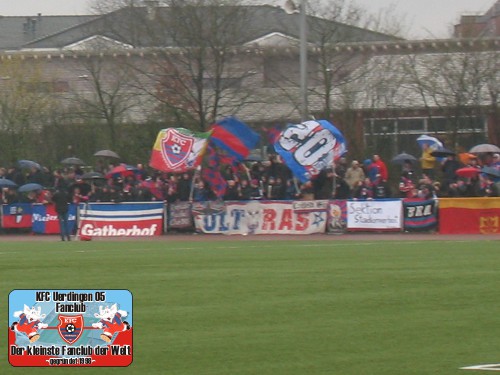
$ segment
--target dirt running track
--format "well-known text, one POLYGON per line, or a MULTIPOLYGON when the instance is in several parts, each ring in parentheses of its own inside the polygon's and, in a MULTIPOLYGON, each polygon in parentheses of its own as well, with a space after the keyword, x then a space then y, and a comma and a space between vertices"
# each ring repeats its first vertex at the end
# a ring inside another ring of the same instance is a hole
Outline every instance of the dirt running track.
MULTIPOLYGON (((294 235, 250 235, 246 236, 242 235, 196 234, 170 234, 152 237, 95 237, 91 241, 144 241, 185 242, 232 241, 308 241, 419 241, 477 241, 481 240, 500 241, 500 233, 496 234, 478 234, 446 235, 435 233, 353 233, 336 235, 336 234, 294 235)), ((20 235, 0 234, 0 247, 7 242, 60 242, 60 237, 57 235, 20 235)), ((80 239, 76 238, 73 240, 77 241, 80 239)))

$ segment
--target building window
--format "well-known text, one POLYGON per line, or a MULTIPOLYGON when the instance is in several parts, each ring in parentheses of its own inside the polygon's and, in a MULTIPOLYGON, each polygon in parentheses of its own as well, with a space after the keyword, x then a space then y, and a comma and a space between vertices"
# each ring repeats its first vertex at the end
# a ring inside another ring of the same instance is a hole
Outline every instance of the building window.
POLYGON ((56 93, 61 93, 69 91, 69 83, 66 81, 54 81, 50 82, 25 82, 21 83, 22 88, 27 91, 31 93, 45 94, 56 93))
MULTIPOLYGON (((219 83, 220 87, 219 88, 220 90, 233 89, 239 89, 241 88, 242 80, 241 78, 236 78, 232 77, 234 78, 219 78, 219 83)), ((216 87, 217 82, 215 79, 211 78, 204 78, 203 81, 203 86, 204 88, 214 90, 216 87)))
POLYGON ((412 118, 408 119, 396 119, 399 132, 400 133, 410 133, 408 134, 416 133, 420 133, 425 132, 425 123, 424 119, 418 118, 412 118))
POLYGON ((58 93, 62 93, 69 92, 69 85, 68 81, 56 81, 52 83, 52 86, 53 92, 58 93))
POLYGON ((450 134, 456 131, 459 144, 465 147, 471 147, 475 144, 484 142, 486 138, 486 123, 484 118, 472 116, 465 116, 458 119, 441 117, 401 118, 371 119, 365 119, 364 124, 364 136, 366 148, 369 153, 385 153, 385 157, 388 158, 401 152, 405 152, 417 155, 421 152, 416 140, 420 135, 425 134, 434 135, 446 143, 450 140, 450 134))

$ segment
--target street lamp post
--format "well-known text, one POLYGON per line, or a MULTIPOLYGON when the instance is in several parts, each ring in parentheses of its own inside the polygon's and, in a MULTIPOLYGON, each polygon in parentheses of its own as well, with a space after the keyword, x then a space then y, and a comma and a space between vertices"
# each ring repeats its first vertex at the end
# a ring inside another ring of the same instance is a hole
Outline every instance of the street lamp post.
POLYGON ((300 4, 298 9, 293 0, 286 0, 284 4, 283 8, 288 14, 299 13, 299 23, 300 55, 299 61, 300 67, 300 105, 299 109, 301 121, 307 120, 309 116, 308 111, 308 97, 307 93, 308 79, 308 73, 307 62, 308 58, 307 53, 307 19, 306 8, 307 0, 300 0, 300 4))
POLYGON ((300 30, 300 99, 300 111, 301 121, 305 121, 308 120, 308 92, 307 94, 308 86, 308 71, 307 62, 308 58, 307 43, 307 28, 306 5, 306 0, 300 0, 299 28, 300 30))

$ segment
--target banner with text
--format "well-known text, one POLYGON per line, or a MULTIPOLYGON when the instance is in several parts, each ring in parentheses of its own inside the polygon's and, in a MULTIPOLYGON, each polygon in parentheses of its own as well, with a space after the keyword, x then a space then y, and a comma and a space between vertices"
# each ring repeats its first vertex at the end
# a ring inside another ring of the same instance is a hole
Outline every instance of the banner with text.
POLYGON ((168 229, 180 229, 191 228, 193 227, 192 212, 191 202, 182 202, 178 202, 172 203, 168 205, 168 229))
POLYGON ((152 236, 161 235, 163 230, 164 206, 164 202, 142 202, 140 203, 84 203, 79 206, 80 223, 78 232, 79 236, 92 237, 126 236, 152 236))
POLYGON ((328 201, 248 201, 240 202, 233 201, 227 202, 222 206, 215 208, 208 205, 193 204, 193 212, 196 229, 204 233, 241 234, 301 234, 324 233, 326 228, 327 210, 328 201))
MULTIPOLYGON (((32 227, 32 232, 39 234, 60 234, 60 228, 58 216, 54 204, 33 204, 32 227)), ((76 205, 74 204, 69 205, 68 218, 68 225, 69 233, 73 233, 76 222, 76 205)))
POLYGON ((407 231, 427 231, 435 229, 437 225, 437 218, 436 201, 431 199, 430 200, 414 199, 403 199, 404 215, 404 229, 407 231))
POLYGON ((63 289, 56 290, 50 289, 23 290, 19 289, 10 292, 8 301, 8 329, 9 363, 15 367, 101 367, 105 366, 124 367, 132 364, 133 346, 133 326, 132 295, 129 290, 111 290, 107 289, 91 290, 75 289, 71 290, 63 289))
POLYGON ((398 199, 385 199, 381 200, 353 201, 347 201, 347 226, 348 230, 358 231, 362 230, 373 231, 400 231, 402 228, 402 200, 398 199))

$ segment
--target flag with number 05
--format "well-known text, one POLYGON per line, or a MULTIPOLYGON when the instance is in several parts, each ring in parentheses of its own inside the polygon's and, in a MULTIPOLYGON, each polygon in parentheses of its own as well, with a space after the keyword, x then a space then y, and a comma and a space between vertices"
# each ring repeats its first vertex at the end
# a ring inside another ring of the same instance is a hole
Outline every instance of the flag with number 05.
POLYGON ((347 152, 346 143, 343 135, 334 125, 325 120, 319 120, 317 121, 308 121, 298 124, 290 124, 282 131, 274 146, 275 149, 295 176, 302 182, 310 180, 316 176, 324 169, 334 167, 334 162, 347 152))

